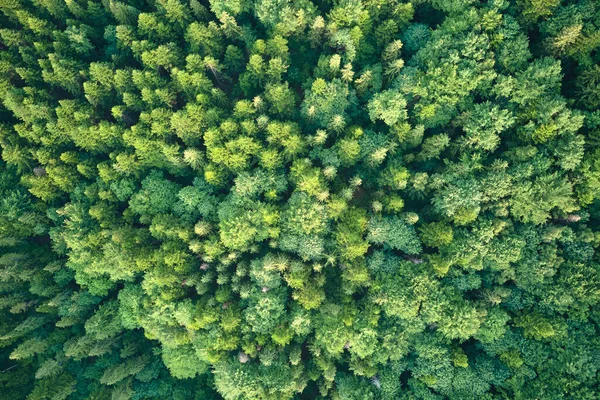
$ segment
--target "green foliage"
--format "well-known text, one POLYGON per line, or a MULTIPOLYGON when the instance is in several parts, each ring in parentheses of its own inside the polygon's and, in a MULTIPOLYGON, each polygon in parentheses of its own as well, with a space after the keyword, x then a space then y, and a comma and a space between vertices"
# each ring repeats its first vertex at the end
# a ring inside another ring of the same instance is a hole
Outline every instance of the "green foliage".
POLYGON ((367 240, 372 243, 381 245, 385 245, 392 249, 401 251, 410 254, 418 254, 422 251, 420 241, 413 227, 396 217, 385 217, 381 219, 372 219, 369 223, 367 240))
POLYGON ((162 354, 162 359, 172 376, 179 379, 194 378, 196 375, 205 373, 207 370, 207 364, 199 360, 192 346, 180 346, 175 348, 164 348, 162 354))
POLYGON ((176 399, 558 399, 598 399, 600 332, 600 5, 592 0, 354 0, 324 1, 158 0, 138 1, 13 0, 0 3, 0 399, 176 399))
POLYGON ((406 102, 400 93, 391 91, 385 91, 376 94, 371 100, 368 105, 369 115, 372 121, 381 120, 388 126, 392 126, 399 122, 402 122, 407 119, 407 114, 405 110, 406 106, 406 102))
POLYGON ((348 85, 343 83, 338 79, 328 82, 321 78, 317 78, 312 84, 310 90, 308 90, 302 106, 302 110, 308 120, 313 121, 321 127, 327 127, 335 117, 347 118, 345 111, 348 107, 351 100, 348 85))

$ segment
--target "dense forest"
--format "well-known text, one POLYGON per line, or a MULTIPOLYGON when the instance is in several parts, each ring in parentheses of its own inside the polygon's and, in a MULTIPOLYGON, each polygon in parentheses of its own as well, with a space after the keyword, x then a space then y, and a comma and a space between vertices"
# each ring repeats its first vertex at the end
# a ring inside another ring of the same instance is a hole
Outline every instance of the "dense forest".
POLYGON ((596 400, 600 398, 600 1, 587 0, 1 0, 0 7, 0 400, 246 400, 326 399, 339 400, 426 400, 557 399, 596 400))

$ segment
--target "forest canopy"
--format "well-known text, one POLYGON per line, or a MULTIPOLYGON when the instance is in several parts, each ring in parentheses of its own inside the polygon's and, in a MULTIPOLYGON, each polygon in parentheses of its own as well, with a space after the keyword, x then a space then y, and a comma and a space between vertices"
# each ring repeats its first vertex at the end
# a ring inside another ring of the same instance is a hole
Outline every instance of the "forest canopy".
POLYGON ((0 399, 13 400, 254 400, 321 399, 344 400, 386 400, 599 399, 600 387, 600 2, 591 0, 0 0, 0 399))

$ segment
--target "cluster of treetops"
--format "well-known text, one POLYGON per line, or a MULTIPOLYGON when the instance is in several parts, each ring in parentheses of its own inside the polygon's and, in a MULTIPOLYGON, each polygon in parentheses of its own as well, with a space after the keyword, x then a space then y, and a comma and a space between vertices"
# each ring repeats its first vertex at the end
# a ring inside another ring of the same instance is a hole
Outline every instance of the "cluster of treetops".
POLYGON ((600 2, 593 0, 3 0, 0 9, 0 400, 205 400, 286 399, 383 400, 599 399, 600 387, 600 2))

